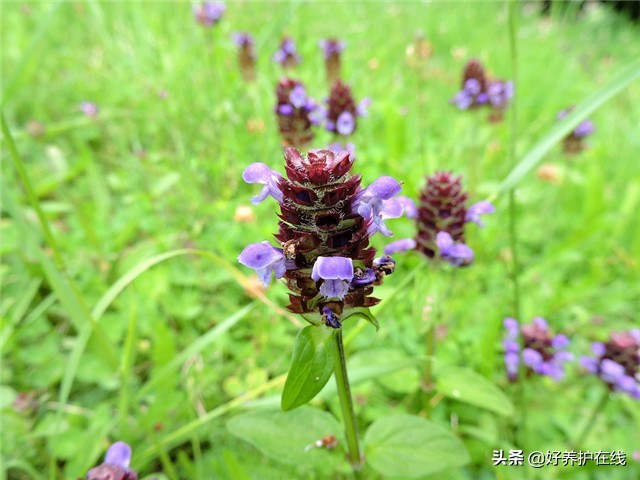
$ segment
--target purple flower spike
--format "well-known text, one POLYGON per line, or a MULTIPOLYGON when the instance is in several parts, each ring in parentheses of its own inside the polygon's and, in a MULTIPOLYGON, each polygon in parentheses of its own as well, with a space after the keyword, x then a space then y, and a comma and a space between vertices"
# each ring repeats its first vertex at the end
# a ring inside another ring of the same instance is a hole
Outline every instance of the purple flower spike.
POLYGON ((410 250, 416 249, 416 243, 415 239, 409 238, 402 239, 389 243, 384 249, 384 253, 388 255, 396 253, 404 252, 410 250))
POLYGON ((270 168, 264 163, 257 162, 248 166, 243 172, 242 177, 244 181, 251 184, 256 183, 264 185, 262 191, 257 195, 251 198, 251 202, 256 205, 262 202, 269 195, 275 198, 281 204, 283 200, 283 195, 278 186, 278 182, 281 178, 280 174, 270 168))
POLYGON ((274 247, 267 241, 258 243, 254 243, 247 246, 238 257, 238 261, 242 264, 255 270, 261 282, 266 286, 270 283, 271 279, 271 272, 273 272, 278 280, 283 277, 286 271, 285 259, 282 250, 274 247))
POLYGON ((347 136, 354 132, 355 126, 355 120, 353 115, 349 112, 344 112, 339 115, 336 124, 336 128, 337 132, 341 135, 347 136))
POLYGON ((353 262, 351 258, 339 257, 325 257, 319 256, 313 267, 311 278, 317 282, 322 279, 324 281, 320 289, 320 293, 327 298, 337 298, 342 301, 349 289, 349 284, 352 280, 354 276, 353 262))
POLYGON ((451 235, 446 232, 439 232, 436 237, 436 243, 440 251, 440 257, 454 266, 458 267, 470 265, 473 262, 474 254, 472 249, 463 243, 454 244, 451 235))
POLYGON ((401 188, 400 183, 391 177, 387 176, 382 176, 361 192, 357 202, 357 213, 366 219, 372 219, 372 224, 369 232, 370 236, 379 231, 386 236, 391 236, 392 232, 385 225, 381 214, 384 208, 384 201, 391 199, 393 196, 400 192, 401 188))
POLYGON ((490 214, 495 212, 495 208, 491 202, 485 201, 480 201, 470 206, 467 210, 465 220, 467 222, 472 222, 477 224, 478 226, 483 227, 484 223, 482 222, 480 217, 481 215, 490 214))

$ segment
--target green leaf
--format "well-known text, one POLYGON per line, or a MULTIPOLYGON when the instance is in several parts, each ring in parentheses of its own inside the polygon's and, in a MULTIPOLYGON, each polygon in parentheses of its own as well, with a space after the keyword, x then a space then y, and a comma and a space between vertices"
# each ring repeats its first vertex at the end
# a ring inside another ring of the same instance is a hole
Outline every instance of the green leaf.
POLYGON ((295 342, 291 366, 285 383, 281 401, 281 406, 284 411, 291 410, 308 402, 316 396, 327 383, 334 369, 336 350, 332 329, 325 327, 308 326, 300 331, 295 342))
POLYGON ((503 416, 507 417, 514 414, 514 406, 510 400, 496 385, 477 373, 468 369, 456 367, 445 367, 437 372, 436 390, 442 394, 450 398, 489 410, 503 416))
POLYGON ((528 152, 524 157, 513 169, 498 188, 498 192, 504 192, 513 188, 521 181, 523 177, 531 171, 554 146, 558 142, 599 107, 617 94, 630 84, 640 78, 640 60, 636 60, 601 88, 592 93, 589 97, 582 102, 561 122, 555 124, 543 138, 535 145, 528 152))
POLYGON ((343 322, 348 319, 352 317, 359 316, 363 317, 366 321, 370 323, 375 327, 377 332, 379 329, 379 322, 373 314, 368 308, 360 307, 362 308, 357 308, 350 311, 350 315, 349 315, 343 319, 343 322))
POLYGON ((379 473, 386 477, 398 477, 417 478, 450 468, 460 467, 469 462, 469 456, 462 441, 447 429, 437 424, 419 417, 407 415, 394 415, 379 419, 370 426, 364 437, 365 453, 369 465, 379 473))
POLYGON ((250 443, 267 456, 282 463, 293 464, 317 464, 331 460, 328 452, 324 449, 313 447, 315 442, 328 435, 340 436, 341 428, 336 419, 329 413, 309 407, 304 407, 288 412, 268 410, 253 411, 233 418, 227 423, 228 430, 234 435, 250 443))

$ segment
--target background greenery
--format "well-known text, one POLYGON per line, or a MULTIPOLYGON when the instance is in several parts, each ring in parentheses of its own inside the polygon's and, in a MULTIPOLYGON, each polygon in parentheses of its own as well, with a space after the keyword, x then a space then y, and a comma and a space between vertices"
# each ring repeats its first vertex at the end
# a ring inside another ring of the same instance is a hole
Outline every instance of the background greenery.
MULTIPOLYGON (((491 197, 513 166, 507 159, 509 123, 487 124, 483 113, 460 112, 447 103, 457 90, 464 62, 477 56, 496 77, 512 78, 506 11, 504 2, 360 3, 230 3, 220 24, 209 30, 195 23, 189 3, 175 2, 3 3, 2 8, 2 107, 51 235, 46 235, 3 141, 2 160, 2 365, 0 371, 2 471, 9 478, 77 478, 98 462, 109 443, 120 438, 134 447, 133 465, 143 475, 161 471, 169 478, 323 478, 348 472, 340 451, 314 451, 315 458, 284 466, 229 432, 225 422, 243 409, 277 406, 300 320, 284 312, 287 289, 276 283, 263 295, 235 258, 247 243, 270 238, 277 228, 273 201, 254 207, 255 220, 243 223, 233 215, 257 190, 241 181, 241 172, 250 162, 261 161, 282 172, 282 154, 273 112, 275 82, 284 73, 270 60, 284 32, 295 38, 304 62, 288 74, 304 81, 311 96, 322 100, 328 93, 318 40, 333 35, 345 40, 343 74, 358 98, 371 97, 370 116, 361 121, 353 138, 365 184, 386 173, 404 181, 403 194, 415 197, 426 175, 443 168, 459 172, 471 184, 473 201, 491 197), (259 79, 254 85, 242 83, 230 34, 244 30, 256 35, 259 79), (434 49, 431 59, 417 66, 406 52, 421 31, 434 49), (101 109, 96 119, 85 116, 77 107, 81 101, 94 101, 101 109), (45 130, 38 136, 35 121, 45 130)), ((567 159, 557 147, 545 159, 557 172, 552 183, 529 174, 517 191, 523 322, 540 315, 573 339, 572 352, 588 355, 590 342, 638 324, 640 239, 637 213, 640 201, 640 89, 636 82, 592 115, 597 131, 583 154, 567 159)), ((375 292, 385 301, 375 310, 382 327, 378 333, 366 323, 346 326, 349 362, 361 428, 380 416, 420 411, 419 376, 425 321, 420 311, 425 299, 444 324, 437 349, 438 365, 461 365, 481 373, 526 408, 525 450, 566 450, 603 394, 603 384, 573 367, 561 385, 532 377, 520 400, 505 380, 501 354, 502 318, 513 313, 508 275, 510 261, 506 195, 495 198, 497 209, 483 230, 471 228, 468 242, 477 254, 473 268, 438 273, 416 256, 398 257, 397 273, 375 292)), ((578 16, 571 8, 542 18, 535 4, 523 4, 518 13, 517 150, 519 157, 553 126, 557 111, 582 100, 636 58, 640 47, 639 28, 603 7, 590 8, 578 16)), ((522 478, 522 468, 491 466, 492 449, 513 448, 512 419, 487 408, 441 397, 431 416, 460 435, 471 454, 472 464, 444 478, 522 478)), ((638 402, 616 394, 597 421, 582 450, 626 450, 628 467, 546 468, 532 474, 549 478, 635 478, 640 468, 630 457, 640 443, 638 402)), ((339 406, 330 387, 313 404, 339 416, 339 406)), ((397 239, 414 234, 410 221, 389 221, 397 239)), ((325 146, 332 138, 319 132, 314 145, 325 146)), ((387 239, 375 238, 374 244, 381 249, 387 239)))

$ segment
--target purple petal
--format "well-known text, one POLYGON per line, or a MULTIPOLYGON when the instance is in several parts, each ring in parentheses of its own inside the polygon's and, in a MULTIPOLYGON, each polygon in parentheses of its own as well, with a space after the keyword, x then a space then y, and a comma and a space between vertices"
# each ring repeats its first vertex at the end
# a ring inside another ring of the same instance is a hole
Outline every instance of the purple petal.
POLYGON ((323 284, 321 285, 319 290, 320 294, 329 299, 333 298, 337 298, 340 300, 344 299, 349 289, 349 283, 343 280, 331 280, 324 280, 323 284))
POLYGON ((84 101, 83 103, 82 101, 79 107, 82 112, 86 115, 90 117, 96 117, 99 112, 99 108, 95 103, 89 102, 84 101))
POLYGON ((573 132, 574 136, 579 138, 583 138, 590 135, 595 131, 594 126, 592 121, 587 120, 581 123, 575 128, 573 132))
POLYGON ((623 366, 612 360, 608 359, 603 359, 600 364, 600 375, 603 380, 608 383, 615 384, 617 383, 619 379, 625 375, 625 370, 623 366))
POLYGON ((131 447, 127 444, 123 442, 119 441, 111 445, 106 453, 104 461, 105 464, 110 464, 117 465, 125 469, 128 469, 130 464, 132 452, 131 447))
POLYGON ((602 357, 605 353, 606 352, 606 348, 604 344, 600 342, 595 342, 591 344, 591 349, 594 354, 598 357, 602 357))
POLYGON ((469 265, 473 262, 474 254, 473 250, 464 243, 458 243, 449 247, 445 250, 441 250, 441 257, 455 267, 460 267, 469 265))
POLYGON ((321 311, 325 319, 325 323, 329 326, 335 329, 339 328, 342 326, 337 315, 327 306, 324 306, 321 311))
POLYGON ((560 349, 566 348, 569 344, 569 340, 567 336, 562 334, 560 334, 555 336, 552 340, 551 344, 553 348, 560 349))
POLYGON ((508 333, 509 338, 514 340, 518 337, 519 333, 519 325, 517 320, 511 317, 506 317, 503 322, 503 324, 508 333))
POLYGON ((505 355, 505 365, 510 379, 514 379, 517 375, 520 360, 517 353, 507 352, 505 355))
POLYGON ((402 206, 404 211, 407 218, 412 219, 417 219, 418 215, 418 211, 416 206, 414 202, 409 198, 405 196, 396 197, 402 206))
POLYGON ((282 104, 278 106, 277 111, 280 115, 288 116, 292 115, 294 111, 294 107, 292 105, 288 104, 282 104))
POLYGON ((542 317, 534 317, 532 321, 533 324, 537 329, 546 331, 549 329, 548 324, 548 322, 542 317))
POLYGON ((581 366, 591 373, 598 374, 599 362, 597 359, 590 357, 583 356, 580 360, 580 364, 583 365, 581 366))
POLYGON ((271 272, 275 274, 277 279, 282 278, 286 270, 285 258, 281 250, 274 247, 267 241, 254 243, 247 246, 238 257, 238 261, 242 264, 255 270, 261 282, 266 286, 271 282, 271 272))
POLYGON ((439 231, 436 236, 436 244, 441 252, 450 248, 453 244, 453 240, 450 234, 443 231, 439 231))
POLYGON ((368 109, 372 102, 370 98, 363 98, 359 103, 356 110, 357 115, 362 117, 366 117, 368 113, 368 109))
POLYGON ((475 223, 481 227, 485 226, 484 225, 480 218, 481 215, 490 214, 495 212, 495 207, 490 202, 486 201, 480 201, 470 206, 467 210, 465 220, 467 222, 471 222, 475 223))
POLYGON ((468 78, 470 79, 467 79, 464 85, 464 90, 470 94, 470 95, 475 96, 479 94, 481 90, 481 86, 479 81, 477 79, 473 78, 468 78))
POLYGON ((379 231, 384 235, 391 236, 392 232, 385 225, 381 214, 384 207, 384 201, 389 199, 401 191, 401 186, 393 177, 384 176, 379 178, 373 183, 359 194, 354 206, 358 214, 364 218, 373 220, 368 232, 370 237, 379 231))
POLYGON ((471 106, 473 102, 473 98, 465 91, 460 91, 452 98, 451 103, 457 106, 458 109, 462 110, 466 110, 471 106))
POLYGON ((399 193, 401 189, 400 183, 392 177, 388 176, 382 176, 377 179, 368 187, 363 192, 363 197, 370 198, 377 198, 383 200, 387 200, 399 193))
POLYGON ((503 347, 505 348, 505 352, 510 353, 518 353, 520 350, 520 346, 516 341, 509 339, 505 339, 503 342, 503 347))
POLYGON ((283 200, 283 195, 278 186, 278 182, 281 177, 279 173, 273 170, 263 163, 258 162, 250 165, 243 172, 242 177, 244 181, 251 184, 256 183, 265 185, 260 194, 252 197, 251 201, 253 204, 257 204, 261 202, 269 195, 273 196, 281 204, 283 200))
POLYGON ((292 105, 296 108, 301 108, 306 105, 307 101, 307 95, 305 90, 302 85, 296 85, 291 91, 289 95, 289 99, 292 105))
POLYGON ((360 272, 355 274, 351 282, 351 286, 356 288, 366 286, 372 284, 376 280, 376 276, 374 271, 370 268, 366 268, 366 270, 360 272))
POLYGON ((352 281, 354 274, 353 263, 351 258, 341 257, 324 257, 318 257, 313 267, 311 276, 314 281, 325 280, 339 280, 352 281))
POLYGON ((638 384, 634 378, 627 375, 624 375, 618 379, 616 384, 616 388, 624 392, 631 394, 637 389, 638 384))
POLYGON ((389 243, 384 249, 384 253, 388 255, 395 253, 409 251, 407 250, 412 250, 416 248, 416 241, 410 237, 406 239, 402 239, 389 243))
POLYGON ((355 126, 355 119, 353 115, 349 112, 342 112, 338 117, 336 123, 336 131, 341 135, 347 136, 354 132, 355 126))
POLYGON ((525 348, 522 352, 523 363, 528 366, 535 370, 540 367, 543 361, 542 355, 537 351, 530 348, 525 348))

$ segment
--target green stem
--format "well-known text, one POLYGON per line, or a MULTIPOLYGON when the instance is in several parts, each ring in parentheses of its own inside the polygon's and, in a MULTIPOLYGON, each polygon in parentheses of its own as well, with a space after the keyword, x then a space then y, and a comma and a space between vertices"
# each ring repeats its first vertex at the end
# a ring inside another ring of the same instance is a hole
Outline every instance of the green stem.
POLYGON ((581 448, 584 442, 587 438, 592 429, 595 424, 595 420, 599 414, 603 411, 610 397, 610 393, 609 390, 605 390, 605 391, 599 402, 594 409, 581 433, 573 444, 573 449, 581 448))
MULTIPOLYGON (((514 317, 520 319, 520 289, 519 280, 520 266, 517 251, 517 213, 515 193, 515 189, 509 189, 509 230, 510 246, 512 257, 512 263, 510 275, 513 291, 513 307, 514 317)), ((507 0, 508 6, 508 21, 512 71, 512 81, 517 85, 518 68, 517 35, 517 29, 516 20, 519 3, 512 0, 507 0)), ((511 102, 510 129, 508 155, 510 165, 516 166, 517 151, 516 146, 518 130, 517 115, 517 95, 515 95, 511 102)))
POLYGON ((338 353, 337 362, 335 369, 335 375, 338 393, 341 405, 345 428, 348 451, 348 459, 353 469, 355 478, 360 478, 360 472, 363 464, 363 460, 359 446, 357 422, 354 411, 353 404, 346 367, 346 360, 343 343, 342 329, 337 329, 334 335, 338 353))

